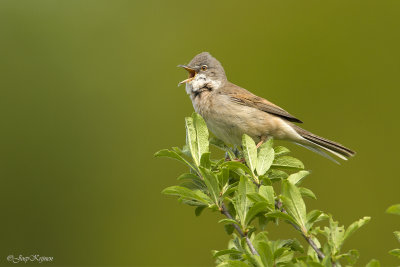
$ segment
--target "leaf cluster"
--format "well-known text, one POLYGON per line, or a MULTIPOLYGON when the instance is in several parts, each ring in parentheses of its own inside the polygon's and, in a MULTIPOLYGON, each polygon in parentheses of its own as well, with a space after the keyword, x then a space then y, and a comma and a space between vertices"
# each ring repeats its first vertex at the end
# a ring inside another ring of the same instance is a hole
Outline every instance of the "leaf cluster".
POLYGON ((188 166, 188 172, 178 176, 179 185, 171 186, 163 190, 164 194, 177 196, 179 201, 195 207, 195 213, 198 217, 205 208, 226 216, 218 222, 223 224, 227 233, 232 236, 227 249, 212 252, 219 267, 226 266, 341 266, 341 264, 354 265, 359 257, 357 250, 342 251, 343 243, 357 230, 368 222, 371 218, 365 217, 353 223, 346 229, 333 220, 332 216, 319 210, 307 210, 305 198, 316 199, 315 194, 309 189, 302 186, 302 182, 310 173, 301 161, 289 155, 290 151, 283 146, 274 146, 272 138, 258 148, 251 137, 244 135, 242 139, 242 147, 240 151, 232 149, 216 138, 209 139, 208 129, 201 116, 195 113, 191 117, 185 118, 186 134, 186 145, 181 148, 164 149, 156 153, 155 157, 168 157, 179 161, 188 166), (287 240, 269 240, 265 230, 270 223, 277 224, 281 221, 291 224, 308 244, 306 248, 295 238, 287 240), (226 158, 212 160, 209 149, 210 143, 226 152, 226 158))
MULTIPOLYGON (((396 215, 400 215, 400 204, 396 204, 389 207, 386 211, 387 213, 396 215)), ((389 251, 389 254, 394 256, 400 259, 400 248, 396 248, 389 251)), ((394 234, 397 240, 400 242, 400 231, 394 231, 394 234)))

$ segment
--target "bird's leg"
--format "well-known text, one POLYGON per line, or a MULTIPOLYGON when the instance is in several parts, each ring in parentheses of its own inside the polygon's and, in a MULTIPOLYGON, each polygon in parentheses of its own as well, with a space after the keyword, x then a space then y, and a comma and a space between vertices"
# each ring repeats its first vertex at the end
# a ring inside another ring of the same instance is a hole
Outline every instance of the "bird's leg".
POLYGON ((227 149, 225 153, 225 161, 231 161, 232 158, 234 160, 236 156, 236 152, 235 151, 236 147, 235 145, 234 149, 232 149, 228 146, 226 146, 226 150, 227 149), (232 154, 233 152, 233 156, 232 154))
POLYGON ((260 138, 260 142, 256 145, 257 150, 268 138, 267 136, 261 136, 260 138))
MULTIPOLYGON (((244 158, 241 158, 240 151, 237 147, 236 144, 233 149, 230 151, 232 151, 234 155, 234 159, 233 157, 232 161, 245 162, 244 158)), ((225 155, 225 161, 231 161, 231 159, 228 152, 226 152, 225 155)))
POLYGON ((235 145, 233 149, 233 153, 234 153, 236 158, 239 158, 240 156, 240 152, 236 145, 235 145))
POLYGON ((235 144, 233 151, 233 152, 235 155, 236 159, 234 161, 240 162, 243 163, 245 162, 245 160, 242 156, 240 152, 240 151, 236 145, 235 144))
POLYGON ((231 160, 229 156, 229 153, 227 152, 225 152, 225 161, 230 161, 231 160))

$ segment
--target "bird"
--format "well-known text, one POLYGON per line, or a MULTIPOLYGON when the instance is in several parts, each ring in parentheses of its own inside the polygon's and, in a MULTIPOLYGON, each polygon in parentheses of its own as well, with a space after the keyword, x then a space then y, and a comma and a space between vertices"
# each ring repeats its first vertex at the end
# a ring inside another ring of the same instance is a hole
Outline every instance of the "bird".
POLYGON ((355 152, 341 144, 319 136, 312 133, 294 124, 303 122, 282 108, 263 98, 258 96, 243 88, 228 81, 225 71, 221 63, 208 52, 203 52, 198 54, 186 65, 177 65, 183 68, 188 72, 188 78, 180 82, 178 85, 185 84, 186 93, 190 96, 195 112, 201 115, 205 121, 208 128, 216 137, 225 143, 240 147, 242 141, 242 137, 245 133, 254 140, 258 148, 270 138, 289 141, 306 148, 338 163, 329 153, 330 153, 344 160, 354 156, 355 152))

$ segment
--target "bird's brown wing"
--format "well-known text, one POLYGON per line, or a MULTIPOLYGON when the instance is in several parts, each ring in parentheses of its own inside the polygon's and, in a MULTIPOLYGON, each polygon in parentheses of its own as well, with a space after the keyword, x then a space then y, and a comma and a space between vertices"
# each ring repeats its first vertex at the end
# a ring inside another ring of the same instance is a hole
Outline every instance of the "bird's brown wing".
POLYGON ((260 110, 277 116, 289 121, 293 122, 302 123, 302 121, 292 115, 283 109, 276 105, 263 98, 259 97, 240 87, 228 82, 221 91, 221 93, 228 95, 233 102, 243 105, 255 108, 260 110))

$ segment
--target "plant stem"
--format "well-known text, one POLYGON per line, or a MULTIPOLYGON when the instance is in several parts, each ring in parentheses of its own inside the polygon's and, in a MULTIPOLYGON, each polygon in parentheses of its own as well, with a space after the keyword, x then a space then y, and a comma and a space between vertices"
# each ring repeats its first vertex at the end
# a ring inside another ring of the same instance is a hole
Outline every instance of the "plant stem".
MULTIPOLYGON (((259 255, 257 251, 254 247, 247 235, 242 230, 237 224, 233 224, 233 226, 242 238, 244 237, 248 246, 249 246, 251 253, 254 255, 260 256, 259 255)), ((235 220, 229 212, 224 203, 222 203, 221 206, 221 213, 225 215, 226 217, 230 219, 235 220)))
MULTIPOLYGON (((245 234, 237 224, 233 224, 234 229, 235 228, 242 238, 244 237, 246 241, 246 242, 250 249, 253 255, 255 255, 259 256, 258 252, 257 251, 254 247, 247 235, 248 234, 245 234)), ((231 215, 223 202, 221 204, 221 213, 225 215, 228 218, 236 221, 231 215)), ((205 179, 199 173, 199 175, 203 180, 205 179)))
POLYGON ((312 237, 305 236, 307 235, 302 234, 302 235, 310 245, 315 251, 317 253, 318 257, 318 258, 322 259, 326 257, 325 256, 323 252, 319 249, 315 243, 311 238, 312 237))
MULTIPOLYGON (((321 260, 325 258, 325 256, 324 254, 318 247, 315 243, 310 236, 305 235, 298 226, 290 222, 289 222, 295 229, 299 231, 304 238, 314 250, 317 254, 318 258, 321 260)), ((286 210, 283 208, 282 207, 282 202, 278 201, 276 201, 275 207, 283 213, 287 214, 286 210)), ((332 261, 332 266, 335 267, 336 265, 336 263, 332 261)))

